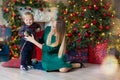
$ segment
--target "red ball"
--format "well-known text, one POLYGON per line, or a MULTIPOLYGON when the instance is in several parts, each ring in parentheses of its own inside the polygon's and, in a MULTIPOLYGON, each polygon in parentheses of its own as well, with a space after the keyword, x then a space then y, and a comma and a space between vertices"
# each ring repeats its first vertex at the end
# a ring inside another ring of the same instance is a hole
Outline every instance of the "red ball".
POLYGON ((89 28, 89 24, 86 23, 85 26, 86 30, 87 29, 89 28))
POLYGON ((78 28, 73 28, 74 31, 78 30, 76 29, 78 28))
POLYGON ((12 0, 15 2, 17 2, 17 0, 12 0))
POLYGON ((96 20, 94 20, 91 22, 95 25, 97 23, 96 20))
POLYGON ((106 29, 109 30, 110 28, 110 26, 106 26, 106 29))
POLYGON ((102 31, 103 28, 102 24, 101 26, 100 24, 99 29, 101 29, 102 31))
POLYGON ((107 15, 108 14, 104 13, 103 16, 106 17, 107 15))
POLYGON ((80 43, 81 41, 81 39, 78 39, 77 42, 80 43))
POLYGON ((92 8, 91 4, 90 6, 89 4, 88 9, 90 9, 91 11, 92 8))
POLYGON ((93 9, 98 10, 99 10, 99 7, 97 6, 93 9))
POLYGON ((62 20, 63 17, 62 16, 58 17, 62 20))
POLYGON ((70 37, 73 35, 70 33, 68 33, 67 36, 70 37))
POLYGON ((78 33, 78 37, 79 36, 82 34, 78 33))
POLYGON ((15 44, 13 47, 14 49, 18 47, 16 46, 15 44))

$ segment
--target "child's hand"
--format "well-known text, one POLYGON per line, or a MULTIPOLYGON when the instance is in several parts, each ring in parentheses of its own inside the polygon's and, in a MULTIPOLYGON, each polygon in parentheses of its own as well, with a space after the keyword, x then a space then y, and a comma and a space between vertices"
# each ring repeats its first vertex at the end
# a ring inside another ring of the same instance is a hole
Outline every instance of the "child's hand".
POLYGON ((38 28, 37 27, 36 32, 40 32, 40 30, 42 29, 38 28))
POLYGON ((26 30, 24 33, 25 38, 26 37, 29 36, 26 30))

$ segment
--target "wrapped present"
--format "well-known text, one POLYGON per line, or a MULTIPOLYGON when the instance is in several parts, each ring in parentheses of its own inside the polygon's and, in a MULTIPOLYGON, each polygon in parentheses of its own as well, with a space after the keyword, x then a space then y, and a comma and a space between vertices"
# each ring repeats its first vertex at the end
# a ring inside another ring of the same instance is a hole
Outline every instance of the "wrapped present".
POLYGON ((69 51, 66 55, 66 57, 67 61, 72 62, 84 62, 84 63, 88 62, 88 48, 82 48, 76 51, 74 50, 69 51))
POLYGON ((0 62, 7 61, 9 60, 9 54, 10 50, 9 52, 9 47, 6 43, 4 46, 3 44, 3 48, 0 52, 0 62))
POLYGON ((89 54, 88 59, 89 64, 90 63, 101 64, 106 56, 107 56, 107 51, 108 43, 107 42, 103 42, 103 43, 98 44, 95 46, 94 47, 90 45, 88 47, 89 54))
POLYGON ((11 30, 12 29, 3 25, 0 25, 0 36, 1 40, 4 39, 2 40, 6 40, 10 38, 12 34, 11 30))

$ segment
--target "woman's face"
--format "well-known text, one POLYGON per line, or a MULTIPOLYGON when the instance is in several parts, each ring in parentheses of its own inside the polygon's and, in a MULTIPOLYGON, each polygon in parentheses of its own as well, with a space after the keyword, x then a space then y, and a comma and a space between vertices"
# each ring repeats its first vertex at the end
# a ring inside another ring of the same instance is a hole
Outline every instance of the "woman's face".
POLYGON ((54 21, 52 24, 51 30, 54 32, 56 31, 56 23, 58 22, 54 21))

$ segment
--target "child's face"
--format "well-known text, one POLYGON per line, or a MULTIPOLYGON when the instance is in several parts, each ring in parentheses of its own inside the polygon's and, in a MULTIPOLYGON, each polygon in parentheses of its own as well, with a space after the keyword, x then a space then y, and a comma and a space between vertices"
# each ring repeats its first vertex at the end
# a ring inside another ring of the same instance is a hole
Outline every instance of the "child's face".
POLYGON ((25 16, 24 17, 24 23, 29 26, 33 24, 34 20, 31 15, 27 15, 25 16))

